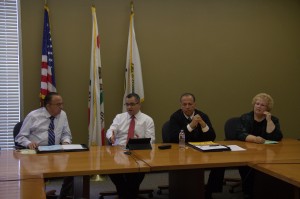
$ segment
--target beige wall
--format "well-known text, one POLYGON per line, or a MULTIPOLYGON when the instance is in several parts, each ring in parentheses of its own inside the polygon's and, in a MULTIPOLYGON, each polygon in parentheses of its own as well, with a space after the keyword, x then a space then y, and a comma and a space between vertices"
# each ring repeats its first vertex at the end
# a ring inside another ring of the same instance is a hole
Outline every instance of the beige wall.
MULTIPOLYGON (((144 112, 153 117, 156 127, 157 140, 161 142, 161 126, 179 106, 178 99, 181 93, 188 91, 195 94, 198 107, 209 115, 217 134, 217 140, 224 139, 223 126, 226 119, 250 111, 252 97, 259 92, 266 92, 274 96, 275 104, 273 114, 279 117, 285 137, 300 137, 298 123, 300 108, 299 78, 300 74, 300 2, 295 0, 152 0, 135 0, 135 28, 142 64, 145 94, 144 112)), ((121 111, 130 9, 130 0, 48 0, 54 49, 57 87, 63 97, 75 143, 87 143, 88 136, 87 108, 92 22, 90 4, 95 3, 101 40, 101 53, 103 69, 103 78, 105 93, 105 125, 109 127, 114 116, 121 111)), ((21 4, 23 59, 24 115, 39 106, 40 71, 43 21, 43 0, 23 0, 21 4)))

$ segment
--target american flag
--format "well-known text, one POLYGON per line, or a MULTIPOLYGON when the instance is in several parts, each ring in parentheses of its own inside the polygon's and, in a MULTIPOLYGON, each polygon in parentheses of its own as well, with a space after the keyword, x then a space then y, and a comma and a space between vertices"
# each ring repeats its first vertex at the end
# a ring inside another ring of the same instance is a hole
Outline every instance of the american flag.
POLYGON ((43 106, 43 101, 46 95, 50 92, 56 92, 55 71, 54 66, 54 62, 53 49, 51 35, 50 25, 49 18, 49 8, 46 6, 44 6, 44 26, 43 35, 42 54, 41 75, 41 87, 40 92, 41 106, 43 106))

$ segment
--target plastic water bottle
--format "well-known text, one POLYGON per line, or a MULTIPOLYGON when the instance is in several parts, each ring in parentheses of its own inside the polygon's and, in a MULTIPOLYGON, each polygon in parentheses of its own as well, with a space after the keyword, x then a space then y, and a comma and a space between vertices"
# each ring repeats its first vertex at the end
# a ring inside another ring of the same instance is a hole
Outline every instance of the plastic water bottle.
POLYGON ((179 148, 180 148, 184 149, 185 147, 185 134, 183 130, 181 130, 179 134, 179 148))

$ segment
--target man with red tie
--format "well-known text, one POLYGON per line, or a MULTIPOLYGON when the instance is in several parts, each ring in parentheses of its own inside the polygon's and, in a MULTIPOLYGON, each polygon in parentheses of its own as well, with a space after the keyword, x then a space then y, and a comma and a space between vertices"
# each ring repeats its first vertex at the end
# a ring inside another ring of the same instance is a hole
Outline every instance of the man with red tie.
MULTIPOLYGON (((106 136, 109 141, 112 145, 119 145, 126 146, 129 138, 151 138, 151 143, 154 143, 155 139, 155 129, 153 119, 149 116, 145 114, 140 111, 141 107, 139 95, 132 93, 126 96, 126 102, 127 112, 117 114, 112 123, 110 127, 107 131, 106 136)), ((136 199, 140 184, 144 178, 145 174, 143 173, 128 173, 126 174, 113 174, 109 175, 112 181, 115 185, 120 199, 136 199)))

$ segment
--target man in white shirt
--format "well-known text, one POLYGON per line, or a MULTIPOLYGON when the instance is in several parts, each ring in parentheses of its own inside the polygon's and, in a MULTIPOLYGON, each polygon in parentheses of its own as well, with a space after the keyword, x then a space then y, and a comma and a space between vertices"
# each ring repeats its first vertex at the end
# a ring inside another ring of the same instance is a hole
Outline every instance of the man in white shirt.
MULTIPOLYGON (((54 92, 50 92, 45 96, 44 103, 44 107, 34 110, 27 115, 23 122, 22 126, 18 135, 16 136, 15 141, 20 145, 26 148, 33 149, 37 149, 38 146, 44 146, 58 144, 71 144, 72 136, 70 130, 66 113, 63 110, 63 99, 58 93, 54 92), (53 138, 53 142, 49 141, 50 139, 49 131, 51 120, 53 120, 53 128, 52 132, 54 133, 53 138)), ((72 195, 73 181, 73 177, 65 177, 61 190, 60 194, 60 198, 64 198, 68 196, 72 195)), ((52 194, 55 193, 55 190, 50 193, 52 194)))
POLYGON ((48 140, 48 133, 49 125, 51 121, 50 117, 53 116, 54 118, 53 123, 54 121, 54 126, 55 144, 71 144, 72 136, 70 130, 66 113, 63 110, 63 101, 61 96, 57 93, 51 92, 45 98, 44 102, 44 106, 29 113, 24 120, 21 128, 19 133, 15 139, 18 144, 24 147, 31 149, 35 149, 39 146, 45 146, 49 145, 48 140))
MULTIPOLYGON (((140 111, 141 106, 140 102, 140 98, 136 93, 132 93, 126 96, 126 102, 127 112, 116 115, 110 127, 107 131, 106 136, 112 145, 119 145, 126 146, 127 142, 129 138, 151 138, 151 143, 154 143, 155 139, 155 129, 153 119, 149 116, 145 114, 140 111), (131 133, 131 124, 134 123, 132 134, 131 133)), ((112 181, 115 185, 120 199, 135 199, 137 195, 140 185, 145 175, 144 173, 128 173, 126 174, 111 174, 110 177, 112 181)))

